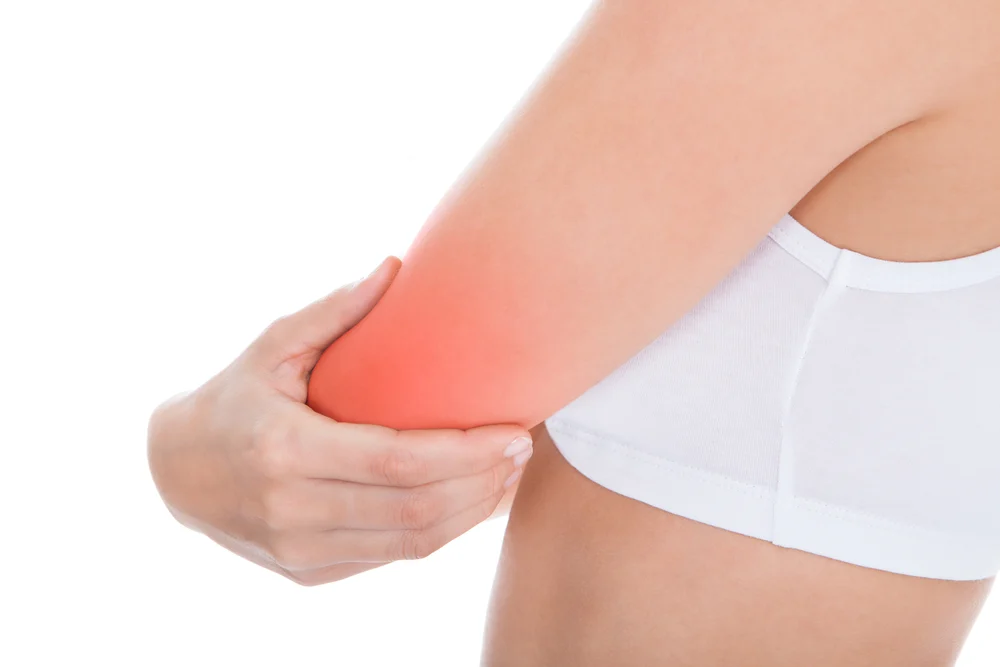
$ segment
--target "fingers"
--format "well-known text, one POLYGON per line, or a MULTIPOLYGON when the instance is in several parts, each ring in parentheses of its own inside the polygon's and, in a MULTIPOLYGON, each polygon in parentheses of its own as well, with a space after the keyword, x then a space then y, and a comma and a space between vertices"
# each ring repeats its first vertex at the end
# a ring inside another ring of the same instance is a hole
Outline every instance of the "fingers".
POLYGON ((496 507, 503 495, 502 486, 500 491, 466 508, 436 524, 422 529, 408 529, 393 531, 361 530, 339 530, 305 534, 289 534, 277 536, 270 550, 273 558, 280 567, 291 572, 319 570, 348 560, 355 563, 383 563, 391 561, 424 558, 488 518, 496 507))
POLYGON ((291 414, 287 420, 292 473, 307 477, 395 487, 413 487, 451 478, 466 476, 486 470, 530 448, 530 433, 517 425, 491 425, 468 430, 447 429, 398 431, 378 426, 335 422, 299 403, 289 403, 287 408, 291 414))
POLYGON ((318 359, 319 354, 335 340, 359 322, 375 305, 387 290, 401 266, 400 260, 392 255, 383 260, 375 270, 364 279, 341 287, 297 312, 282 317, 274 321, 251 346, 250 352, 254 359, 272 370, 289 358, 311 355, 318 359))
POLYGON ((312 570, 298 571, 290 571, 274 566, 270 568, 295 582, 305 586, 314 586, 341 580, 372 569, 378 568, 388 563, 359 563, 347 562, 312 570))
POLYGON ((272 530, 289 532, 322 531, 337 529, 388 530, 423 529, 441 522, 459 512, 505 490, 504 484, 524 463, 508 459, 478 474, 449 479, 413 488, 386 487, 327 480, 303 480, 296 484, 277 486, 262 501, 262 519, 272 530))

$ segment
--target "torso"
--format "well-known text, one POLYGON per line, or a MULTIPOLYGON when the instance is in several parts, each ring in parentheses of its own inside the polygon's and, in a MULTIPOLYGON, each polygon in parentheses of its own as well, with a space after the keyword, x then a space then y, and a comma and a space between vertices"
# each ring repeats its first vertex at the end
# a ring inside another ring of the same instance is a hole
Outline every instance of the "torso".
MULTIPOLYGON (((994 580, 952 581, 910 577, 852 565, 697 523, 609 491, 584 477, 564 460, 542 427, 534 429, 536 445, 511 510, 489 611, 483 657, 487 666, 616 665, 819 667, 942 667, 953 664, 994 580)), ((830 243, 867 255, 897 261, 930 261, 971 255, 1000 245, 1000 74, 994 72, 946 112, 899 128, 868 145, 832 172, 790 211, 799 222, 830 243)))

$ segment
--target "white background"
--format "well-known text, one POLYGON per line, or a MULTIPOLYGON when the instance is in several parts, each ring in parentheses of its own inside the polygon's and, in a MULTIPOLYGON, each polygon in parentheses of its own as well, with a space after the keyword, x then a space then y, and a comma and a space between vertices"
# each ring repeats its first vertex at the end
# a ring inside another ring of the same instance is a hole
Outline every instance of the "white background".
MULTIPOLYGON (((302 588, 240 559, 174 522, 160 502, 146 469, 145 432, 149 412, 167 396, 199 384, 233 358, 269 321, 369 272, 387 253, 401 256, 426 216, 521 98, 588 7, 585 0, 366 2, 64 2, 0 1, 0 288, 4 324, 0 330, 0 541, 0 665, 67 665, 93 660, 106 665, 477 665, 484 617, 505 519, 484 524, 422 561, 396 563, 326 587, 302 588)), ((964 667, 996 665, 1000 654, 1000 603, 989 602, 958 663, 964 667)))

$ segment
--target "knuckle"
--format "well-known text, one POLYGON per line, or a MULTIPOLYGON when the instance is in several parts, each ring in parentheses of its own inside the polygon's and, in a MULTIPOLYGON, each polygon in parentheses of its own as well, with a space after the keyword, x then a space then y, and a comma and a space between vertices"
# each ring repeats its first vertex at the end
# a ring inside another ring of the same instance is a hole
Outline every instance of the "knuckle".
POLYGON ((288 536, 279 536, 273 540, 270 549, 270 556, 279 567, 290 572, 310 569, 312 564, 307 550, 301 540, 288 536))
POLYGON ((287 336, 286 332, 289 328, 288 315, 276 319, 266 326, 247 351, 254 357, 261 360, 270 360, 281 352, 283 342, 287 336))
POLYGON ((310 588, 316 587, 326 583, 323 579, 304 578, 300 578, 296 580, 296 583, 303 587, 310 588))
POLYGON ((283 339, 285 333, 289 327, 290 315, 284 315, 276 318, 269 324, 265 328, 260 337, 261 340, 267 343, 277 342, 283 339))
POLYGON ((442 503, 425 490, 419 490, 406 494, 400 506, 400 524, 407 528, 416 529, 431 525, 439 519, 443 511, 442 503))
POLYGON ((258 463, 260 470, 265 476, 275 478, 283 477, 290 473, 294 467, 296 435, 294 429, 287 421, 276 419, 261 419, 254 435, 255 444, 254 448, 258 455, 258 463))
POLYGON ((438 549, 436 547, 426 531, 420 530, 405 530, 400 533, 398 553, 403 560, 416 560, 426 558, 438 549))
POLYGON ((509 475, 507 467, 503 465, 493 466, 484 477, 483 486, 480 497, 481 498, 491 497, 506 490, 503 485, 509 475))
POLYGON ((268 488, 262 493, 261 502, 261 519, 271 529, 277 531, 289 530, 295 527, 297 514, 294 508, 294 502, 284 488, 275 486, 268 488))
POLYGON ((476 515, 478 516, 477 525, 488 519, 497 508, 503 496, 493 496, 483 501, 477 506, 476 515))
POLYGON ((412 450, 405 447, 397 447, 385 454, 375 457, 373 474, 379 479, 392 486, 413 486, 419 484, 426 476, 426 463, 412 450))
POLYGON ((308 571, 304 572, 293 572, 283 570, 282 573, 285 578, 294 583, 302 587, 313 587, 324 583, 323 580, 312 577, 308 571))

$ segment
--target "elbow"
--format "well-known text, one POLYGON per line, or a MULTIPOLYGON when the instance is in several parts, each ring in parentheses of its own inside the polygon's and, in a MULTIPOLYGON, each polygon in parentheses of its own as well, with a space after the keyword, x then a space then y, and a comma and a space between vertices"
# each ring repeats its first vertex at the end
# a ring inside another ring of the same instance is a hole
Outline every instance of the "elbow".
POLYGON ((311 409, 338 421, 359 424, 374 424, 400 430, 449 428, 466 429, 495 424, 514 424, 531 429, 548 416, 546 409, 553 399, 550 384, 528 376, 537 365, 488 334, 466 331, 458 337, 453 330, 446 333, 426 323, 411 322, 404 326, 377 316, 377 307, 370 315, 325 350, 310 375, 307 404, 311 409))
POLYGON ((378 317, 364 320, 325 350, 311 373, 306 403, 315 411, 341 422, 381 425, 399 430, 452 428, 465 429, 494 424, 516 424, 530 429, 547 416, 538 412, 537 383, 522 383, 518 366, 509 355, 494 349, 482 338, 461 341, 449 336, 436 336, 415 326, 407 328, 381 327, 378 317))
POLYGON ((456 252, 437 255, 411 250, 390 288, 363 320, 326 348, 310 375, 307 404, 315 411, 342 422, 374 424, 401 430, 450 428, 465 429, 494 424, 512 424, 531 429, 566 402, 563 398, 576 394, 580 372, 566 372, 567 342, 559 327, 543 325, 553 318, 550 299, 542 297, 534 281, 516 282, 455 263, 470 253, 456 252), (518 322, 536 326, 516 326, 518 322))

